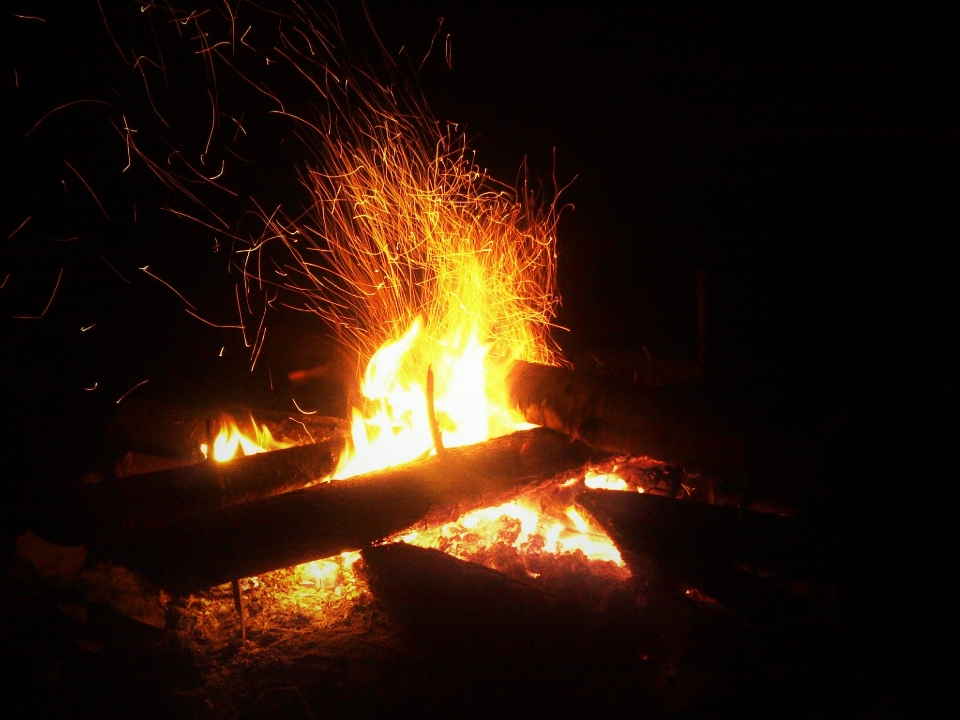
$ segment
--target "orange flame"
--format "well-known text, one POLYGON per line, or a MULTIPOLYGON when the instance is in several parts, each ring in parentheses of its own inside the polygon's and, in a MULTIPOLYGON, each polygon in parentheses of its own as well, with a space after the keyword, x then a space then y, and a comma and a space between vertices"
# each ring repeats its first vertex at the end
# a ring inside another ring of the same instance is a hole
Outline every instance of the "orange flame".
MULTIPOLYGON (((506 374, 517 359, 554 365, 562 360, 549 334, 559 300, 556 290, 556 204, 538 205, 525 187, 517 192, 490 179, 474 160, 463 136, 445 129, 398 85, 380 86, 369 77, 331 88, 329 118, 313 128, 318 161, 303 174, 313 202, 309 210, 294 221, 275 213, 264 217, 264 234, 246 255, 246 271, 263 282, 259 252, 280 242, 284 253, 273 253, 274 285, 297 294, 306 310, 318 313, 357 356, 360 394, 352 411, 352 451, 344 453, 334 478, 341 479, 413 460, 444 447, 472 444, 528 426, 504 398, 506 374), (428 373, 433 379, 433 393, 427 390, 428 373)), ((518 531, 508 545, 556 555, 576 552, 623 567, 613 543, 572 507, 572 497, 545 509, 529 498, 468 514, 446 529, 418 534, 415 541, 443 545, 444 532, 495 539, 505 523, 518 531)))
MULTIPOLYGON (((235 420, 226 416, 221 421, 219 431, 213 442, 212 455, 217 462, 226 462, 237 456, 238 452, 244 456, 256 454, 289 446, 274 439, 267 425, 259 426, 251 417, 251 422, 255 436, 251 439, 240 430, 235 420)), ((205 459, 210 457, 210 449, 207 443, 201 443, 200 450, 205 459)))

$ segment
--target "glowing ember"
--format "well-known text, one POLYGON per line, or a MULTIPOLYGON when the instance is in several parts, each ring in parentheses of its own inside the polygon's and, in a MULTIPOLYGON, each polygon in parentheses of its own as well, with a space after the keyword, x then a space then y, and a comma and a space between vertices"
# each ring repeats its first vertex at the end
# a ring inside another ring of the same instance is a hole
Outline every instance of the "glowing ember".
POLYGON ((356 584, 353 566, 360 558, 360 552, 344 552, 337 556, 307 563, 296 566, 294 570, 298 577, 298 581, 301 586, 312 587, 342 596, 344 592, 344 588, 351 587, 356 584))
POLYGON ((511 563, 521 563, 527 576, 538 577, 541 562, 545 557, 578 554, 587 560, 611 563, 622 571, 624 577, 629 576, 619 552, 606 533, 572 506, 572 500, 583 488, 583 477, 578 477, 564 483, 558 483, 530 492, 504 504, 468 512, 453 522, 408 533, 393 539, 424 547, 437 547, 455 556, 495 567, 509 557, 511 563), (489 563, 491 548, 497 559, 489 563))
MULTIPOLYGON (((260 426, 251 418, 251 423, 255 436, 251 438, 244 434, 233 419, 225 417, 221 421, 220 429, 213 443, 213 459, 219 462, 226 462, 236 457, 238 452, 245 456, 256 454, 290 446, 275 440, 266 425, 260 426)), ((207 443, 201 443, 200 450, 205 459, 210 457, 210 449, 207 443)))
MULTIPOLYGON (((592 470, 588 470, 585 479, 584 483, 587 488, 594 489, 602 489, 620 491, 627 491, 632 489, 624 479, 615 472, 605 473, 598 473, 592 470)), ((636 487, 639 492, 644 492, 643 487, 636 487)))

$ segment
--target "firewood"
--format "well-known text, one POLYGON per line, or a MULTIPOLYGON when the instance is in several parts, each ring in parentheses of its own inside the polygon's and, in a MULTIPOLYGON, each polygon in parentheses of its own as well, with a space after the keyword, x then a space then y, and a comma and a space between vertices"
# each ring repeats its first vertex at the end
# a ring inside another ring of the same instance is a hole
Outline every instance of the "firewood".
POLYGON ((252 436, 251 418, 261 426, 265 425, 275 440, 283 444, 299 445, 323 441, 344 433, 347 423, 341 419, 314 414, 288 413, 265 409, 236 406, 204 409, 150 400, 129 400, 120 405, 108 429, 108 444, 120 455, 128 451, 158 456, 201 460, 200 445, 209 442, 207 422, 225 416, 232 418, 247 435, 252 436))
POLYGON ((468 509, 495 503, 517 492, 518 488, 550 477, 606 455, 545 428, 535 428, 467 447, 447 448, 443 457, 429 457, 408 464, 340 481, 333 481, 183 519, 170 524, 111 539, 102 546, 101 551, 172 590, 203 588, 362 547, 401 531, 430 515, 435 521, 453 520, 468 509))
POLYGON ((100 481, 80 487, 71 503, 76 525, 84 529, 88 539, 123 528, 149 527, 170 522, 186 515, 202 513, 259 499, 301 488, 326 477, 334 470, 344 445, 343 437, 319 443, 289 448, 233 459, 222 463, 211 460, 184 467, 100 481))
POLYGON ((557 596, 485 567, 454 558, 440 551, 401 543, 391 543, 365 549, 363 553, 364 573, 374 595, 386 611, 400 620, 416 634, 454 646, 449 649, 462 654, 464 647, 470 647, 470 653, 480 655, 528 649, 556 655, 559 635, 583 632, 584 614, 557 596))
POLYGON ((638 550, 659 562, 691 568, 705 568, 724 563, 733 563, 770 573, 784 573, 792 576, 821 577, 825 570, 823 562, 826 551, 822 540, 806 525, 795 518, 757 512, 728 505, 716 505, 690 500, 680 500, 643 493, 597 490, 580 493, 575 502, 599 521, 615 539, 634 552, 638 550))
POLYGON ((655 457, 663 461, 708 466, 718 469, 739 465, 744 445, 728 430, 732 417, 712 417, 711 409, 700 388, 660 388, 643 386, 563 368, 519 362, 512 367, 507 382, 509 396, 528 421, 566 433, 596 447, 616 452, 655 457))
POLYGON ((572 651, 580 658, 616 663, 636 655, 638 643, 635 601, 625 591, 623 603, 613 603, 602 610, 545 591, 531 584, 477 564, 460 560, 435 549, 422 548, 401 543, 390 543, 362 550, 363 570, 372 592, 385 610, 398 619, 417 636, 429 640, 434 648, 451 652, 454 660, 463 661, 467 647, 472 662, 481 657, 539 660, 541 672, 552 673, 568 669, 572 651))
POLYGON ((703 386, 651 387, 563 368, 516 362, 507 379, 507 395, 527 421, 563 432, 592 446, 612 452, 654 457, 661 461, 712 472, 751 486, 746 493, 792 505, 793 499, 817 485, 816 476, 822 440, 818 434, 819 420, 801 417, 779 425, 771 421, 771 403, 768 397, 724 394, 703 386))
POLYGON ((799 578, 824 580, 829 572, 827 547, 796 519, 764 514, 738 508, 627 492, 592 490, 578 496, 576 503, 598 521, 613 538, 628 564, 637 572, 651 576, 649 561, 677 590, 701 591, 762 626, 770 627, 801 626, 810 610, 798 599, 783 591, 779 584, 762 578, 794 581, 799 578))

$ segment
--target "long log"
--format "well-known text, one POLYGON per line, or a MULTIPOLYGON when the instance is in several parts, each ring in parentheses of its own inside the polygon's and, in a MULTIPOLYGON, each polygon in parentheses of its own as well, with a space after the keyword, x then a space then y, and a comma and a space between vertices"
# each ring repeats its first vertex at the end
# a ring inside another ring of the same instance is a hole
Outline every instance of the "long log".
POLYGON ((585 615, 560 597, 491 569, 455 558, 440 551, 398 543, 389 543, 364 549, 365 573, 371 589, 386 611, 401 620, 417 634, 435 637, 456 646, 454 650, 462 655, 464 647, 470 647, 470 652, 526 648, 557 656, 557 649, 574 637, 583 642, 585 615))
POLYGON ((408 528, 430 514, 433 519, 448 520, 478 506, 495 503, 517 492, 519 487, 550 478, 559 473, 607 456, 550 430, 537 427, 473 446, 447 449, 442 457, 431 457, 397 467, 344 480, 327 482, 269 498, 241 504, 112 540, 101 549, 105 555, 155 580, 170 590, 189 591, 359 548, 408 528))
POLYGON ((344 433, 346 422, 337 418, 238 406, 208 409, 150 400, 128 400, 119 406, 107 432, 108 444, 120 455, 128 451, 157 456, 201 460, 200 445, 208 442, 208 421, 215 421, 225 416, 232 418, 243 431, 252 436, 251 418, 260 426, 265 425, 275 440, 281 443, 298 445, 320 442, 344 433))
POLYGON ((795 496, 815 485, 821 439, 817 436, 818 420, 795 413, 784 413, 788 419, 773 416, 769 397, 723 394, 702 386, 652 387, 564 368, 516 362, 507 378, 507 395, 527 421, 568 434, 596 448, 618 453, 650 456, 660 460, 738 478, 753 484, 752 492, 766 496, 795 496))
POLYGON ((272 451, 244 457, 238 457, 226 462, 205 461, 189 466, 105 480, 82 486, 73 499, 72 513, 76 519, 75 523, 90 538, 125 528, 141 528, 161 525, 191 514, 201 514, 302 488, 331 474, 335 468, 344 446, 344 438, 338 437, 320 443, 272 451))

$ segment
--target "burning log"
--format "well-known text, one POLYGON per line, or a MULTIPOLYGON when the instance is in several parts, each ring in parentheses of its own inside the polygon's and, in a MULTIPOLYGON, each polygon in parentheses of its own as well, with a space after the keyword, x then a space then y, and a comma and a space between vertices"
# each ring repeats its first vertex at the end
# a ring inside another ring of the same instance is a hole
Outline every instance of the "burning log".
MULTIPOLYGON (((346 426, 344 420, 316 415, 293 414, 259 408, 233 407, 212 412, 203 409, 149 400, 129 400, 120 405, 108 429, 108 442, 120 453, 130 451, 156 456, 201 460, 200 445, 209 442, 208 421, 223 416, 229 416, 237 422, 241 430, 248 430, 251 416, 258 424, 266 426, 275 441, 281 444, 301 445, 307 443, 321 442, 343 433, 346 426)), ((256 433, 246 432, 250 437, 256 433)))
POLYGON ((820 439, 805 426, 774 428, 768 413, 770 402, 744 396, 720 396, 703 387, 649 387, 559 367, 516 362, 507 377, 507 390, 510 400, 528 421, 568 434, 596 448, 618 453, 651 456, 663 461, 703 469, 738 478, 749 485, 745 499, 754 494, 792 502, 792 497, 814 484, 820 439))
POLYGON ((167 589, 190 590, 214 585, 362 547, 403 530, 430 515, 432 520, 441 521, 455 518, 470 509, 498 501, 517 492, 518 487, 543 480, 602 457, 600 453, 548 429, 536 428, 470 446, 446 449, 443 457, 432 457, 341 481, 334 481, 182 519, 172 524, 113 539, 103 550, 109 556, 154 579, 167 589))
POLYGON ((335 468, 344 445, 344 439, 340 437, 315 444, 282 449, 238 458, 222 463, 211 460, 184 467, 106 480, 82 486, 74 499, 74 511, 79 526, 94 536, 124 528, 139 528, 161 525, 191 514, 201 514, 298 489, 329 476, 335 468))
POLYGON ((389 612, 420 632, 449 639, 469 637, 471 650, 480 646, 515 644, 518 635, 525 637, 538 637, 541 644, 549 639, 554 628, 566 629, 584 623, 573 607, 555 595, 481 565, 460 560, 438 550, 397 543, 363 549, 365 573, 372 592, 389 612))

